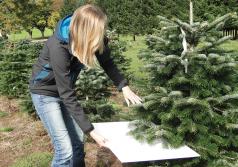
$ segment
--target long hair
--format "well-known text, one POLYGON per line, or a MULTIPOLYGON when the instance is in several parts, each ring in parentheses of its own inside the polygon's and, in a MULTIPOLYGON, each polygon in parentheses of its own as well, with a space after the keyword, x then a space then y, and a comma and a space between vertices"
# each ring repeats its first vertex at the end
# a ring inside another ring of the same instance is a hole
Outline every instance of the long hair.
POLYGON ((70 42, 71 48, 73 55, 77 57, 81 63, 85 65, 90 68, 95 67, 97 63, 96 64, 95 51, 99 51, 100 55, 102 53, 104 48, 104 44, 103 40, 104 38, 107 21, 107 17, 105 13, 98 7, 94 5, 88 4, 83 6, 82 6, 75 10, 70 23, 70 42))

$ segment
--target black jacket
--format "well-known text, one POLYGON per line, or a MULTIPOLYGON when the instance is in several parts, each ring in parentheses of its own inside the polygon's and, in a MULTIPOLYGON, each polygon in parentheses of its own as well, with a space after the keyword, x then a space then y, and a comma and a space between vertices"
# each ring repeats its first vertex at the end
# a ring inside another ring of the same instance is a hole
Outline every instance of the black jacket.
MULTIPOLYGON (((85 133, 87 133, 94 129, 93 125, 89 121, 84 113, 82 108, 77 100, 75 88, 75 83, 80 72, 80 71, 84 66, 74 55, 73 57, 68 41, 70 40, 67 38, 68 32, 68 27, 71 17, 71 15, 61 20, 58 24, 55 32, 46 42, 35 64, 33 65, 32 74, 29 81, 29 88, 32 93, 40 94, 45 95, 61 98, 66 108, 76 121, 83 131, 85 133)), ((103 53, 96 52, 96 56, 99 63, 106 73, 110 78, 119 91, 121 91, 123 87, 129 84, 127 79, 125 79, 123 74, 119 71, 116 65, 114 64, 113 59, 110 55, 110 50, 108 46, 108 40, 106 37, 104 41, 105 47, 103 53)))

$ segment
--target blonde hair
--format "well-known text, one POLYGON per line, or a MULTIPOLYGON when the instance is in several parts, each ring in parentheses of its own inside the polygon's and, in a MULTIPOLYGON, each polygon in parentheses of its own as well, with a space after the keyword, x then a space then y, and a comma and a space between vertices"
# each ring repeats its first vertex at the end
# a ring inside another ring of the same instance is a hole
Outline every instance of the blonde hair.
POLYGON ((71 49, 74 56, 78 58, 80 62, 87 66, 88 68, 95 67, 97 63, 96 64, 95 51, 99 51, 100 55, 103 51, 104 47, 104 41, 103 43, 107 21, 107 17, 100 8, 94 5, 88 4, 78 8, 74 13, 71 20, 70 25, 70 37, 71 49))

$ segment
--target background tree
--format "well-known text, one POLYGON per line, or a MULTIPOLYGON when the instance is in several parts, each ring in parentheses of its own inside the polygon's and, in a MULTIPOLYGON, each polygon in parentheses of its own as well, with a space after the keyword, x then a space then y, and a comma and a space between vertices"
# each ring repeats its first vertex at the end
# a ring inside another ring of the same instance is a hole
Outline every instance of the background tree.
POLYGON ((116 29, 117 33, 120 34, 129 34, 133 35, 135 41, 135 35, 149 33, 151 32, 157 22, 155 17, 158 13, 157 8, 158 7, 154 0, 145 1, 145 0, 138 1, 136 0, 112 0, 108 1, 104 0, 97 0, 96 3, 104 9, 107 14, 109 18, 109 27, 112 31, 112 29, 116 29))
POLYGON ((18 18, 16 17, 15 10, 15 4, 11 1, 13 0, 8 0, 4 1, 1 1, 0 4, 0 26, 1 36, 8 38, 7 35, 8 34, 12 32, 16 32, 16 29, 19 29, 17 22, 19 22, 18 18))
POLYGON ((54 11, 58 11, 59 12, 61 8, 62 8, 64 4, 64 0, 52 0, 52 10, 54 11))
POLYGON ((62 7, 60 11, 60 15, 61 17, 65 17, 66 15, 73 14, 74 10, 78 8, 80 6, 84 4, 85 4, 85 0, 64 0, 63 6, 62 7))
POLYGON ((47 24, 48 22, 47 27, 53 31, 54 32, 56 25, 60 18, 60 13, 57 11, 53 11, 49 17, 47 22, 47 24))
POLYGON ((170 18, 176 16, 182 18, 182 20, 188 19, 188 16, 184 13, 186 13, 188 7, 187 0, 176 1, 170 0, 166 1, 160 0, 139 0, 141 1, 135 0, 97 0, 96 3, 103 8, 106 12, 109 18, 109 29, 116 29, 118 34, 129 34, 133 35, 135 40, 135 35, 140 34, 149 34, 153 32, 153 28, 157 27, 158 19, 154 16, 159 15, 164 15, 170 18))
POLYGON ((49 19, 51 15, 52 17, 52 1, 50 0, 39 0, 35 2, 34 6, 36 9, 32 11, 33 15, 33 27, 38 28, 36 29, 40 30, 42 37, 44 37, 44 33, 45 29, 48 25, 48 17, 49 19))
POLYGON ((32 31, 34 27, 34 9, 36 9, 36 3, 29 0, 19 0, 19 1, 14 2, 15 6, 14 12, 16 16, 18 21, 17 24, 20 25, 20 28, 26 31, 29 35, 32 40, 32 31))

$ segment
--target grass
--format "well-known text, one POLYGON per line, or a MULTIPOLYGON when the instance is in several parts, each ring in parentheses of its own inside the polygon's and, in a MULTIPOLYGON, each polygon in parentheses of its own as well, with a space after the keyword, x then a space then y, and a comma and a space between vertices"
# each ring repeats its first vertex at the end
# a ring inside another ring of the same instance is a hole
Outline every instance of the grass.
POLYGON ((121 35, 120 40, 128 42, 127 43, 127 50, 124 54, 126 57, 131 58, 132 62, 131 61, 130 71, 134 74, 136 78, 144 78, 146 75, 146 73, 140 70, 144 63, 139 59, 138 59, 137 55, 138 55, 140 50, 146 48, 145 39, 145 37, 143 36, 136 36, 136 41, 133 41, 133 40, 132 36, 128 36, 128 35, 126 36, 122 36, 121 35))
POLYGON ((24 157, 17 159, 16 162, 10 167, 47 167, 49 166, 51 162, 53 157, 51 153, 47 152, 37 152, 33 153, 24 157))
POLYGON ((0 132, 10 132, 14 130, 14 128, 10 127, 2 127, 4 128, 0 128, 0 132))
MULTIPOLYGON (((29 34, 25 31, 21 31, 20 33, 15 33, 10 35, 9 39, 13 41, 15 41, 23 39, 30 39, 30 38, 29 34)), ((33 39, 37 39, 41 38, 41 33, 38 29, 34 29, 31 31, 33 31, 32 35, 33 39)), ((52 30, 48 29, 46 29, 44 35, 46 36, 44 37, 48 37, 53 34, 52 30)))
POLYGON ((238 52, 238 40, 234 40, 236 41, 228 41, 225 43, 221 45, 221 47, 227 49, 225 50, 230 50, 238 52))
POLYGON ((7 116, 9 114, 6 112, 0 111, 0 118, 7 116))

